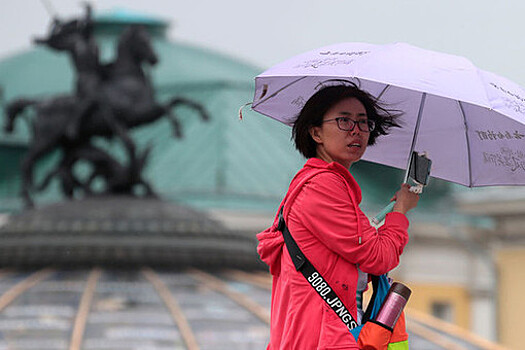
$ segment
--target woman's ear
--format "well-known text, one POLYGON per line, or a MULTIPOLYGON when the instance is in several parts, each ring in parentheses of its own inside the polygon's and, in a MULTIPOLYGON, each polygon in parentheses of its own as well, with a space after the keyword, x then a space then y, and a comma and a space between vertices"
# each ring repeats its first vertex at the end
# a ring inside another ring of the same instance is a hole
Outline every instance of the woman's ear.
POLYGON ((316 126, 312 126, 311 128, 310 126, 309 132, 312 138, 316 143, 321 144, 322 142, 321 131, 321 127, 316 126))

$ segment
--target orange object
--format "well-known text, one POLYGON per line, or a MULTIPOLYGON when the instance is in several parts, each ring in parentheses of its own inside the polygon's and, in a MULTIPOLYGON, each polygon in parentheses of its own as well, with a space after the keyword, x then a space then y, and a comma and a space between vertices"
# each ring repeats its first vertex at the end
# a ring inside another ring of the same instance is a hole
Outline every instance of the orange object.
POLYGON ((408 349, 408 334, 406 331, 405 318, 404 313, 402 313, 395 325, 393 331, 390 330, 372 321, 369 321, 365 323, 359 335, 358 342, 359 349, 366 350, 408 349))

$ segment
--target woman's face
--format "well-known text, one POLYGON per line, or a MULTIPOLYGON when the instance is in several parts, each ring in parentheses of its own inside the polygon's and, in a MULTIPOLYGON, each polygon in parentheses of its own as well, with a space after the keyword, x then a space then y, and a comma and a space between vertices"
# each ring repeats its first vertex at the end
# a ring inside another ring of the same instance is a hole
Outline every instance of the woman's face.
POLYGON ((361 131, 358 125, 351 121, 364 123, 368 119, 365 107, 358 99, 352 97, 342 100, 334 105, 325 113, 322 125, 318 127, 311 127, 310 134, 317 145, 317 157, 326 161, 331 162, 335 161, 348 168, 355 162, 359 160, 365 152, 368 142, 370 133, 365 131, 361 131), (339 129, 337 118, 348 118, 352 120, 348 123, 350 126, 355 125, 351 131, 346 131, 339 129))

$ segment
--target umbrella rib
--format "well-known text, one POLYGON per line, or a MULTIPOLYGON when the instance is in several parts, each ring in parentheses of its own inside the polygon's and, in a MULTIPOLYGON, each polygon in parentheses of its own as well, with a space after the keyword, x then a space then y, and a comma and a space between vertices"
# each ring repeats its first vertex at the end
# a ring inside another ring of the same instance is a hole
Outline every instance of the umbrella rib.
POLYGON ((408 160, 406 168, 405 178, 404 179, 404 183, 407 183, 409 175, 411 159, 412 159, 412 153, 414 150, 417 141, 420 123, 421 121, 427 94, 426 92, 422 92, 421 100, 419 108, 418 115, 415 127, 411 146, 410 151, 408 156, 408 160))
POLYGON ((252 109, 253 109, 262 103, 265 102, 271 98, 272 98, 282 91, 286 89, 290 86, 308 77, 306 76, 304 76, 286 85, 267 97, 254 104, 252 104, 252 109))
POLYGON ((457 100, 463 119, 464 126, 465 130, 465 135, 467 147, 468 166, 469 178, 469 187, 473 187, 472 178, 472 173, 471 156, 470 143, 467 123, 463 105, 461 101, 457 100))
POLYGON ((377 101, 378 100, 380 101, 383 95, 391 86, 390 84, 386 85, 385 87, 377 97, 377 101))

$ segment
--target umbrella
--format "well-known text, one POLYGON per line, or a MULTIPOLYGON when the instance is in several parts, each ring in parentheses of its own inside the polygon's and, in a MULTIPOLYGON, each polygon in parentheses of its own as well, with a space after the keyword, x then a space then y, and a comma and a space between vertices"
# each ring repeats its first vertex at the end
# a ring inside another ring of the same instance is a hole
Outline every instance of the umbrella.
POLYGON ((255 94, 251 109, 287 124, 292 125, 299 112, 309 98, 322 87, 349 81, 378 98, 391 108, 405 112, 398 120, 402 127, 392 129, 390 135, 379 137, 375 146, 368 147, 362 159, 402 169, 407 169, 412 151, 426 152, 432 160, 432 176, 470 187, 497 185, 525 185, 525 89, 507 79, 475 67, 470 61, 462 57, 422 49, 403 43, 377 45, 362 43, 342 43, 324 47, 299 55, 272 67, 255 78, 255 94))

